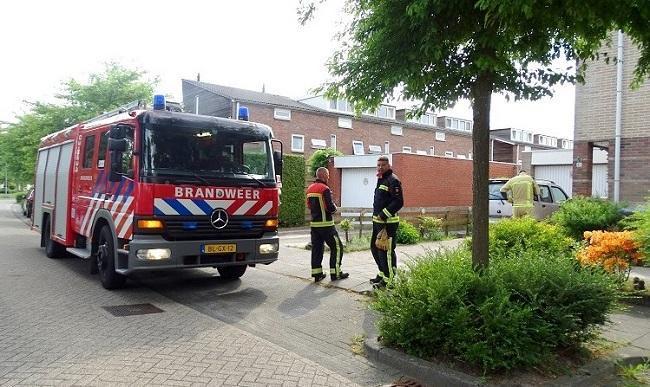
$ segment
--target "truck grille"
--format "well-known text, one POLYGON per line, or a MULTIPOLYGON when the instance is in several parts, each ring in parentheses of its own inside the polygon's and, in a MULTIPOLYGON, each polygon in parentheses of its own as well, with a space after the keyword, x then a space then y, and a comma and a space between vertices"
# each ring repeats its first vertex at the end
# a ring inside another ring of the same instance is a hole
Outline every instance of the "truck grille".
POLYGON ((218 230, 211 226, 208 216, 173 216, 171 217, 158 217, 165 222, 165 232, 162 236, 167 240, 214 240, 237 239, 247 239, 260 238, 264 232, 263 227, 267 218, 262 218, 254 216, 231 216, 228 223, 225 228, 218 230))

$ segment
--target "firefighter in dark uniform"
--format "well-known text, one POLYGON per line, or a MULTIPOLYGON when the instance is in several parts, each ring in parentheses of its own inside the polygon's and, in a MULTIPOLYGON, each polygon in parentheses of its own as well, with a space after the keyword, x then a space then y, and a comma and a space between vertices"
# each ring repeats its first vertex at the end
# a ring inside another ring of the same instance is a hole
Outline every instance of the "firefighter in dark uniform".
POLYGON ((330 249, 330 276, 332 281, 348 278, 349 274, 341 271, 341 264, 343 252, 343 247, 335 227, 333 220, 332 215, 337 209, 332 199, 332 194, 330 189, 327 185, 329 178, 329 172, 326 168, 322 167, 317 169, 315 182, 308 187, 307 192, 307 204, 310 210, 312 220, 310 224, 311 228, 311 242, 312 246, 311 253, 311 274, 315 281, 318 282, 325 278, 326 274, 323 273, 322 264, 324 249, 324 243, 326 243, 330 249))
POLYGON ((379 273, 376 278, 370 280, 374 287, 384 287, 390 279, 394 276, 397 265, 397 257, 395 253, 396 241, 396 234, 399 224, 399 219, 398 212, 403 206, 403 194, 400 180, 399 180, 392 170, 387 156, 380 156, 377 161, 377 171, 378 181, 374 192, 373 211, 373 231, 371 241, 371 251, 379 270, 379 273), (382 250, 377 247, 375 243, 380 232, 384 227, 388 236, 387 250, 382 250))

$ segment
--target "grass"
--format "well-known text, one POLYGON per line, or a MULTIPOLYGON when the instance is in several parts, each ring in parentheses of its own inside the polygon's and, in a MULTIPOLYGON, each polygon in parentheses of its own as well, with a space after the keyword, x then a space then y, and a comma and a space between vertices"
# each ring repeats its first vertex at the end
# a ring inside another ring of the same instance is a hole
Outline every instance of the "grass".
POLYGON ((618 375, 625 380, 625 386, 631 386, 650 385, 650 360, 646 360, 645 362, 634 365, 619 366, 618 371, 618 375))
POLYGON ((346 252, 352 252, 370 250, 370 241, 371 235, 363 235, 361 238, 357 237, 352 237, 348 243, 345 243, 344 250, 346 252))
POLYGON ((365 336, 364 334, 360 334, 352 337, 351 340, 350 346, 351 350, 355 355, 364 356, 365 354, 364 346, 365 336))

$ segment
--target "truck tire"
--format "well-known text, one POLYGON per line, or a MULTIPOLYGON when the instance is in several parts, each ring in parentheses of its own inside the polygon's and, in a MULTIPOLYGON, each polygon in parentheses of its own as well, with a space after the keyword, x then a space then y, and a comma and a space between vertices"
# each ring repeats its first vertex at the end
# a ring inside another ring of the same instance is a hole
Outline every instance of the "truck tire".
POLYGON ((239 266, 234 266, 216 267, 221 277, 226 280, 234 280, 240 278, 245 272, 247 268, 247 265, 237 265, 239 266))
POLYGON ((116 251, 111 231, 108 226, 102 226, 98 235, 98 242, 96 256, 97 270, 103 287, 107 289, 115 289, 123 287, 126 281, 126 276, 120 274, 115 271, 115 259, 116 251))
POLYGON ((43 227, 42 236, 44 243, 46 256, 49 258, 58 258, 62 257, 65 253, 65 247, 57 242, 50 238, 51 230, 50 220, 48 216, 45 220, 43 227))

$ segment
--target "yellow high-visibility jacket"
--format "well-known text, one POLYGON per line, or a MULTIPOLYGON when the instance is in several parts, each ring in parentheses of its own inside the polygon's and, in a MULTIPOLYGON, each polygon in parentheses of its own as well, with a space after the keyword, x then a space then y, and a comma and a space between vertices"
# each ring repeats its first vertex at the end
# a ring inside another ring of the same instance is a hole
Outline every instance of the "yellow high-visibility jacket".
POLYGON ((510 178, 499 191, 508 193, 508 200, 512 202, 513 207, 533 207, 534 195, 540 195, 540 188, 531 176, 527 175, 521 175, 510 178))

